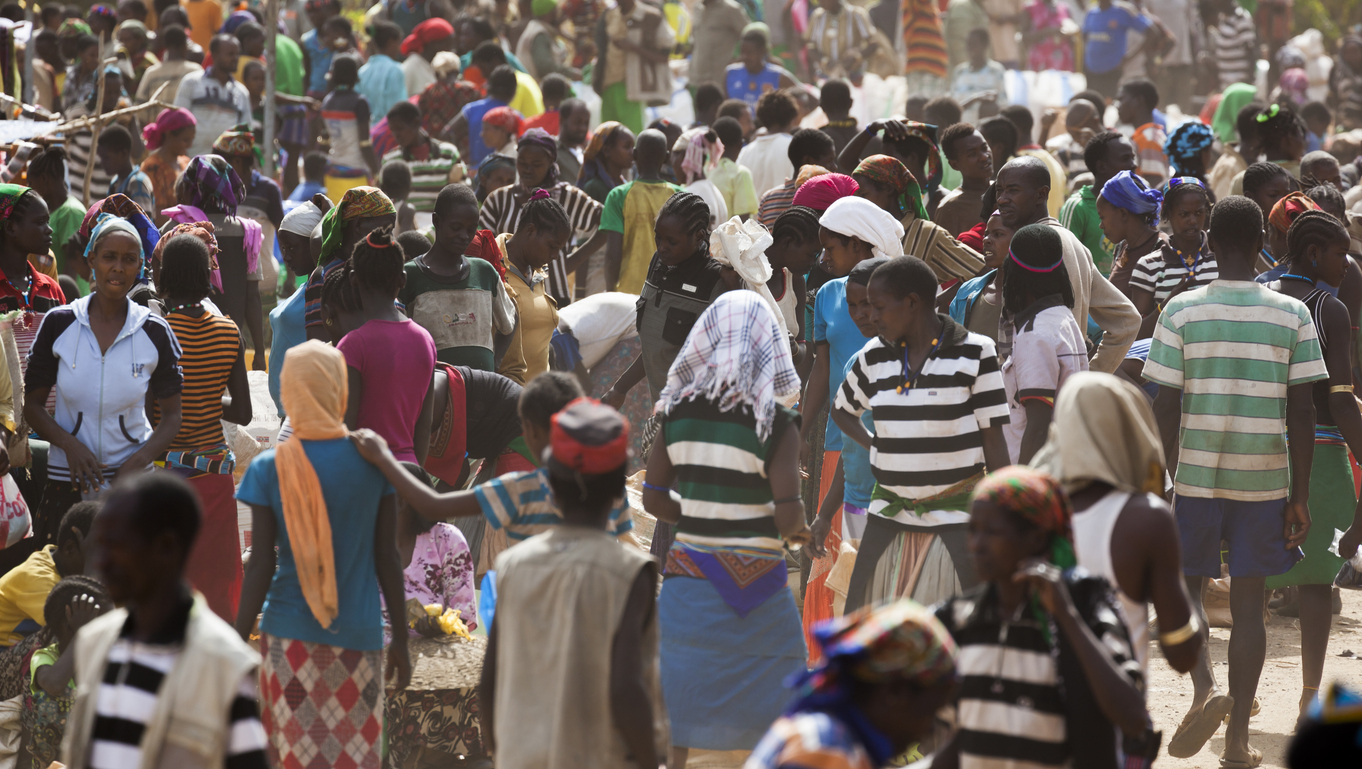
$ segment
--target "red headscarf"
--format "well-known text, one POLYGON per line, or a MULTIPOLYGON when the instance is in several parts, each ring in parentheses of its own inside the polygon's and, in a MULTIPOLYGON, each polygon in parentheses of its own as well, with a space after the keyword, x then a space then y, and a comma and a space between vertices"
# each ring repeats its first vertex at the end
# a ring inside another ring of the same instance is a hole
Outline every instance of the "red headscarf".
POLYGON ((1300 214, 1310 210, 1319 210, 1319 206, 1303 192, 1297 191, 1289 194, 1278 201, 1273 207, 1268 217, 1269 223, 1280 232, 1284 234, 1288 232, 1292 224, 1300 214))
POLYGON ((413 31, 403 42, 401 48, 403 55, 409 55, 419 52, 429 43, 449 37, 455 33, 453 27, 449 22, 439 18, 431 18, 418 24, 413 31))
POLYGON ((809 207, 821 213, 839 199, 853 195, 859 190, 859 184, 849 176, 838 173, 828 173, 810 179, 800 186, 793 198, 792 205, 809 207))

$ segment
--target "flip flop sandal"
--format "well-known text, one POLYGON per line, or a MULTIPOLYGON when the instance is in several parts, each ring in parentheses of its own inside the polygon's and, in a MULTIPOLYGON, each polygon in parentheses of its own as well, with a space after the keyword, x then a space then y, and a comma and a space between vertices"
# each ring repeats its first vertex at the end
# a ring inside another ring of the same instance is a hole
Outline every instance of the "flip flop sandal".
POLYGON ((1168 752, 1170 756, 1178 758, 1188 758, 1197 754, 1218 729, 1233 707, 1233 699, 1227 695, 1219 695, 1208 699, 1198 714, 1188 716, 1178 728, 1168 745, 1168 752))
POLYGON ((1263 758, 1263 753, 1259 750, 1249 747, 1251 758, 1247 760, 1230 760, 1221 758, 1219 764, 1222 769, 1254 769, 1262 764, 1263 758))
MULTIPOLYGON (((1256 717, 1261 711, 1261 704, 1259 699, 1255 696, 1250 713, 1250 717, 1256 717)), ((1223 722, 1227 725, 1229 724, 1230 718, 1229 714, 1227 713, 1223 722)))

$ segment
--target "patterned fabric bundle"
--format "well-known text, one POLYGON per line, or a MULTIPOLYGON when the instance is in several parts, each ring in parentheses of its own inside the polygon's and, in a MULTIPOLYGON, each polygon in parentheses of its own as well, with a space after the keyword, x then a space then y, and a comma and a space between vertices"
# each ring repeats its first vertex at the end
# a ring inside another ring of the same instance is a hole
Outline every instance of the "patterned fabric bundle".
POLYGON ((1143 216, 1152 222, 1157 220, 1163 197, 1162 193, 1150 187, 1139 175, 1131 171, 1122 171, 1108 181, 1101 190, 1100 197, 1115 206, 1138 216, 1143 216))
POLYGON ((200 155, 192 158, 181 177, 189 186, 190 204, 210 214, 235 215, 238 206, 246 194, 243 182, 224 157, 216 155, 200 155))
POLYGON ((1280 199, 1273 207, 1268 216, 1268 222, 1281 233, 1286 234, 1297 217, 1306 211, 1315 210, 1320 210, 1318 205, 1303 192, 1295 191, 1280 199))
POLYGON ((166 242, 179 235, 186 234, 195 236, 205 243, 209 251, 211 273, 210 277, 216 290, 221 291, 219 268, 217 258, 219 247, 214 232, 214 225, 210 222, 205 220, 188 223, 179 223, 169 230, 162 234, 152 252, 151 263, 160 263, 166 242))
POLYGON ((901 207, 905 212, 912 211, 917 218, 925 220, 929 218, 922 201, 921 188, 914 176, 899 160, 890 156, 881 154, 868 157, 862 161, 852 173, 889 187, 898 194, 901 207))
POLYGON ((521 152, 531 148, 539 149, 547 153, 549 161, 548 171, 543 183, 542 187, 551 187, 557 183, 559 170, 557 166, 557 143, 553 136, 543 129, 539 128, 533 128, 526 131, 520 138, 517 145, 517 151, 521 152))
POLYGON ((671 147, 673 152, 684 151, 685 155, 682 164, 682 169, 685 173, 685 184, 690 184, 702 172, 707 176, 716 169, 724 151, 724 144, 710 128, 703 126, 686 130, 671 147))
POLYGON ((807 207, 821 213, 841 198, 855 195, 859 188, 858 184, 852 177, 839 173, 831 173, 815 177, 800 185, 795 194, 791 205, 807 207))
POLYGON ((367 186, 358 186, 346 191, 340 202, 327 211, 322 219, 323 241, 319 260, 320 264, 326 264, 340 247, 343 239, 343 223, 357 219, 395 214, 396 210, 391 200, 379 188, 367 186))
POLYGON ((1054 477, 1033 468, 1013 465, 986 476, 975 486, 973 500, 985 501, 1022 518, 1031 525, 1038 527, 1052 536, 1049 561, 1062 569, 1069 569, 1077 564, 1073 546, 1072 519, 1072 507, 1067 495, 1054 477))
POLYGON ((155 120, 144 127, 142 133, 144 141, 148 150, 155 150, 161 147, 166 136, 183 128, 197 125, 197 120, 191 111, 181 108, 172 108, 162 110, 155 120))
POLYGON ((945 79, 947 74, 948 58, 938 6, 933 0, 910 0, 901 4, 901 25, 904 47, 907 53, 904 73, 922 73, 945 79))
POLYGON ((212 146, 214 153, 226 157, 256 155, 256 145, 255 138, 248 125, 240 124, 222 133, 215 141, 212 146))
POLYGON ((770 436, 777 400, 796 393, 801 385, 786 342, 781 336, 775 316, 760 296, 750 290, 724 293, 701 315, 671 367, 666 384, 659 396, 654 413, 664 416, 679 403, 701 397, 717 404, 721 412, 726 412, 741 404, 750 407, 755 417, 758 437, 764 441, 770 436))
POLYGON ((523 130, 524 120, 520 113, 511 107, 497 107, 487 112, 483 117, 483 123, 511 133, 513 138, 519 137, 523 130))
POLYGON ((1187 168, 1189 162, 1199 157, 1204 150, 1214 144, 1215 136, 1210 126, 1192 119, 1180 125, 1169 135, 1165 143, 1164 150, 1172 164, 1175 177, 1189 175, 1187 168))
POLYGON ((138 205, 125 195, 118 192, 92 204, 87 212, 77 233, 85 241, 87 255, 102 215, 108 214, 128 222, 133 228, 133 233, 139 238, 144 259, 143 269, 139 277, 139 282, 147 282, 150 278, 150 259, 161 236, 151 219, 138 205))

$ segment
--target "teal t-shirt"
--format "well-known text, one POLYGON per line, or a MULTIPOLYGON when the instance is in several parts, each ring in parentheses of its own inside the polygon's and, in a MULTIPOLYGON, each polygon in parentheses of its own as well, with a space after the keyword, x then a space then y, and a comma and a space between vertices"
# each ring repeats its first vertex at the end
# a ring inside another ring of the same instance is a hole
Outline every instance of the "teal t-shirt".
POLYGON ((1061 226, 1071 231, 1090 250, 1095 266, 1104 277, 1109 277, 1113 268, 1115 247, 1106 236, 1101 227, 1101 221, 1096 206, 1096 193, 1092 185, 1085 185, 1070 196, 1061 209, 1060 220, 1061 226))
POLYGON ((51 247, 55 260, 58 273, 65 274, 66 257, 65 252, 66 243, 79 228, 82 223, 86 212, 85 208, 75 196, 68 196, 65 202, 50 213, 49 223, 52 230, 52 243, 51 247))
POLYGON ((395 492, 377 468, 363 459, 347 437, 328 440, 303 442, 304 451, 318 475, 331 526, 338 599, 338 614, 326 629, 314 617, 302 593, 283 512, 274 449, 269 450, 256 457, 244 475, 237 497, 240 501, 273 509, 277 524, 278 567, 269 587, 260 622, 261 631, 275 636, 362 651, 383 649, 384 629, 374 557, 375 528, 380 499, 395 492))

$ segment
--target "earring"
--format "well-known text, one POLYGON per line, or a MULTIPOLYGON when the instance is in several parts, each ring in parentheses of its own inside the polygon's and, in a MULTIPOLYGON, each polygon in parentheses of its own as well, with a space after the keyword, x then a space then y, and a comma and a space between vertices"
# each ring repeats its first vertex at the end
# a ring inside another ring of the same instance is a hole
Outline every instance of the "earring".
POLYGON ((328 319, 325 321, 325 325, 329 327, 334 325, 334 319, 328 319))

